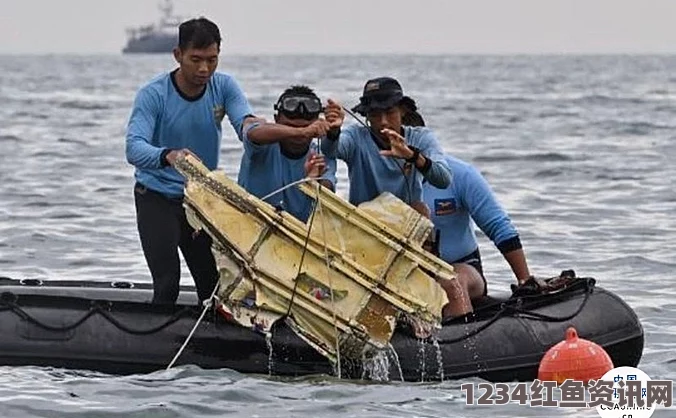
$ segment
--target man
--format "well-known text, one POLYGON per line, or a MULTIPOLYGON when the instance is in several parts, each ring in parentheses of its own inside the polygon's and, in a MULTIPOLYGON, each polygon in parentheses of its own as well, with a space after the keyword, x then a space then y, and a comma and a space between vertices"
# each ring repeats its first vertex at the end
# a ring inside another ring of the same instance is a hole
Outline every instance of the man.
MULTIPOLYGON (((429 209, 423 200, 422 184, 424 180, 432 186, 442 188, 448 187, 452 179, 451 171, 446 164, 441 146, 432 131, 424 127, 403 126, 402 120, 412 99, 404 95, 400 82, 390 77, 383 77, 366 81, 360 102, 353 110, 367 117, 368 126, 353 125, 343 130, 337 140, 330 140, 322 142, 322 148, 327 156, 336 156, 346 162, 350 184, 349 201, 355 205, 374 199, 383 192, 389 192, 408 204, 425 216, 430 217, 429 209)), ((457 291, 458 283, 454 280, 440 280, 439 284, 446 292, 449 302, 444 308, 443 316, 463 314, 471 310, 471 304, 466 294, 457 291)))
POLYGON ((241 140, 243 130, 255 120, 250 105, 235 79, 226 73, 215 73, 218 64, 221 40, 220 31, 215 24, 204 18, 185 21, 179 27, 178 45, 173 52, 178 68, 155 78, 140 89, 136 95, 128 124, 126 138, 126 158, 135 168, 135 201, 138 231, 143 250, 153 281, 153 303, 174 304, 179 294, 180 264, 177 248, 181 251, 194 280, 200 301, 208 299, 216 285, 218 276, 209 236, 204 233, 197 234, 188 223, 182 206, 184 179, 172 166, 181 153, 193 153, 210 169, 216 169, 219 161, 222 119, 225 115, 241 140))
POLYGON ((530 279, 529 269, 519 236, 509 217, 497 201, 489 185, 474 166, 451 156, 446 156, 447 163, 454 172, 453 184, 442 190, 427 184, 424 185, 424 195, 426 204, 430 207, 432 220, 440 240, 435 244, 438 248, 440 258, 452 265, 458 274, 458 281, 473 302, 487 295, 487 287, 483 272, 480 253, 471 220, 492 240, 510 266, 520 286, 524 284, 530 279))
MULTIPOLYGON (((407 100, 399 81, 389 77, 382 77, 367 81, 359 104, 353 109, 367 118, 368 126, 352 125, 343 130, 337 140, 322 141, 322 149, 327 156, 341 158, 347 165, 350 185, 349 190, 349 201, 355 205, 374 199, 384 192, 389 192, 427 216, 427 211, 422 200, 422 182, 423 178, 436 187, 444 188, 450 184, 451 174, 443 159, 443 152, 435 135, 428 128, 403 126, 402 121, 404 110, 400 105, 407 100)), ((329 100, 329 105, 338 105, 329 100)))
MULTIPOLYGON (((472 311, 471 301, 479 300, 487 295, 487 283, 483 272, 480 254, 472 221, 491 239, 509 264, 517 280, 519 286, 526 284, 531 278, 525 254, 517 231, 507 214, 500 205, 486 180, 475 167, 465 161, 446 155, 445 160, 453 173, 453 179, 448 187, 440 189, 425 182, 423 186, 424 203, 430 208, 431 219, 435 226, 435 234, 439 239, 434 245, 439 256, 454 267, 464 302, 457 311, 447 313, 451 316, 459 316, 472 311)), ((412 126, 424 126, 424 120, 418 112, 416 103, 412 99, 404 104, 405 109, 404 122, 412 126)))
POLYGON ((312 89, 306 86, 291 86, 282 93, 274 106, 276 113, 274 117, 275 123, 262 123, 258 121, 245 131, 244 140, 244 150, 237 182, 250 193, 260 198, 268 196, 266 201, 287 211, 303 222, 308 220, 312 210, 313 201, 295 186, 278 191, 305 177, 324 177, 319 183, 335 192, 336 176, 336 159, 326 159, 317 152, 317 148, 312 142, 314 138, 322 138, 332 129, 340 128, 341 120, 334 117, 332 123, 319 118, 323 108, 321 101, 312 89))

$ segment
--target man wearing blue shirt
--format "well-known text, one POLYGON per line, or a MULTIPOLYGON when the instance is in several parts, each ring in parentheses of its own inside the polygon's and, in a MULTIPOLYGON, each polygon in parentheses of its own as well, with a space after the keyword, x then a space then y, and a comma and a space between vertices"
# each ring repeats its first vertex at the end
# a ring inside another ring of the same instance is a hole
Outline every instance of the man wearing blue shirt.
POLYGON ((399 103, 406 100, 399 82, 391 77, 382 77, 367 81, 359 104, 354 110, 367 118, 368 126, 352 125, 342 130, 337 140, 322 141, 322 149, 327 156, 340 158, 347 164, 349 180, 349 201, 355 205, 372 200, 384 192, 389 192, 426 215, 422 197, 422 182, 424 178, 432 185, 443 188, 450 184, 451 174, 443 159, 443 151, 434 133, 427 128, 403 126, 401 120, 403 113, 399 103))
MULTIPOLYGON (((384 192, 390 192, 425 216, 430 217, 429 209, 423 199, 423 180, 433 186, 444 189, 452 183, 452 171, 448 167, 438 140, 432 131, 424 127, 403 126, 402 119, 407 113, 407 105, 413 100, 404 95, 402 87, 396 79, 389 77, 381 77, 366 81, 360 102, 353 110, 367 118, 366 125, 352 125, 341 131, 337 140, 322 141, 322 148, 327 156, 340 158, 347 164, 349 180, 349 201, 355 205, 374 199, 384 192)), ((440 280, 439 283, 446 293, 450 302, 444 307, 443 316, 456 316, 469 312, 471 304, 465 293, 457 291, 457 280, 440 280)))
POLYGON ((135 169, 135 183, 134 191, 138 230, 143 251, 152 276, 154 292, 153 303, 174 304, 178 296, 180 276, 179 247, 193 278, 200 301, 208 299, 217 282, 218 275, 211 247, 211 238, 205 233, 196 233, 188 224, 182 204, 184 178, 171 166, 182 153, 195 154, 210 170, 218 167, 222 130, 222 121, 225 115, 241 140, 243 131, 255 120, 249 104, 237 81, 226 73, 215 73, 219 58, 221 38, 218 26, 204 18, 187 20, 180 25, 178 45, 173 52, 179 68, 156 77, 142 87, 136 95, 128 124, 126 138, 126 159, 135 169))
MULTIPOLYGON (((422 186, 425 203, 430 209, 430 217, 435 226, 435 235, 439 238, 434 244, 441 259, 454 266, 461 291, 466 297, 465 308, 452 313, 452 317, 472 312, 471 302, 483 298, 487 293, 487 286, 483 271, 477 239, 472 224, 472 220, 491 239, 511 267, 519 285, 526 283, 530 278, 529 269, 518 233, 507 214, 498 202, 489 184, 477 169, 470 164, 457 158, 447 155, 444 159, 454 175, 451 184, 441 189, 426 183, 422 186)), ((411 100, 405 104, 404 122, 413 126, 424 126, 424 120, 418 112, 415 101, 411 100)))
POLYGON ((267 202, 290 213, 303 222, 307 222, 313 207, 313 201, 295 186, 284 188, 305 177, 322 177, 319 183, 335 192, 336 180, 336 159, 323 157, 312 141, 315 137, 321 140, 333 129, 340 128, 342 120, 334 118, 330 110, 326 110, 327 118, 336 120, 332 123, 320 118, 323 108, 321 101, 312 89, 306 86, 292 86, 282 93, 274 106, 276 113, 274 117, 276 123, 263 123, 259 120, 250 126, 244 133, 244 150, 237 182, 250 193, 260 198, 266 197, 267 202))
POLYGON ((476 168, 466 162, 451 156, 446 156, 447 163, 453 171, 454 177, 452 184, 443 190, 426 184, 424 188, 425 201, 430 208, 432 220, 439 235, 438 248, 440 258, 453 265, 459 275, 459 280, 465 287, 472 301, 485 296, 487 290, 482 268, 481 259, 477 241, 471 220, 473 220, 481 230, 496 246, 510 266, 519 284, 523 284, 531 278, 519 235, 508 215, 499 204, 489 185, 476 168))

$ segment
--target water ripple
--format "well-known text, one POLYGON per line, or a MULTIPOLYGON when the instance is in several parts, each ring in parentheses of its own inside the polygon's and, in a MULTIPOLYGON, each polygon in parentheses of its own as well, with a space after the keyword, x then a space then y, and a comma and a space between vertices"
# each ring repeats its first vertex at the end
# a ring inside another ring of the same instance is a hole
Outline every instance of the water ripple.
MULTIPOLYGON (((257 113, 270 119, 273 101, 289 84, 310 83, 322 98, 334 97, 348 106, 356 104, 365 80, 376 74, 391 74, 401 80, 407 93, 416 99, 427 124, 435 130, 445 150, 478 166, 519 229, 533 273, 547 277, 570 267, 580 275, 597 277, 598 285, 616 292, 635 308, 646 329, 646 347, 641 368, 652 377, 672 378, 676 371, 673 344, 676 339, 676 275, 676 191, 676 146, 674 128, 676 78, 667 76, 676 68, 675 57, 565 57, 378 56, 226 57, 220 67, 238 78, 257 113)), ((96 279, 150 281, 137 236, 132 189, 133 171, 124 158, 124 131, 135 90, 151 76, 174 66, 171 56, 124 57, 51 56, 47 57, 0 57, 0 143, 6 147, 0 159, 0 275, 22 278, 96 279)), ((458 382, 415 384, 343 382, 321 375, 303 379, 274 379, 263 376, 244 376, 228 370, 209 371, 188 367, 141 376, 120 377, 44 368, 0 368, 0 416, 17 417, 190 417, 231 415, 252 417, 307 416, 409 417, 484 416, 489 409, 466 406, 458 382)), ((508 265, 483 233, 478 233, 491 290, 503 294, 513 282, 508 265)), ((242 148, 229 125, 225 122, 221 166, 229 176, 236 177, 242 148)), ((491 417, 541 416, 542 410, 514 405, 490 409, 491 417)), ((596 417, 596 411, 548 410, 548 415, 596 417)), ((337 194, 347 196, 347 171, 339 162, 337 194)), ((184 264, 182 283, 192 283, 184 264)))

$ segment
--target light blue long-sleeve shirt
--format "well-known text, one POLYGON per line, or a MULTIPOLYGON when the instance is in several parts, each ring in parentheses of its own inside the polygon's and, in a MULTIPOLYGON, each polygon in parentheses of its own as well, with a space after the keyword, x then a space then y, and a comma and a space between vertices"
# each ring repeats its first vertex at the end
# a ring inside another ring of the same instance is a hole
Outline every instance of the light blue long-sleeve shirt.
POLYGON ((518 236, 517 230, 513 225, 508 215, 497 201, 492 190, 486 180, 475 167, 466 162, 451 156, 446 156, 445 160, 453 173, 453 181, 448 187, 440 189, 426 183, 423 187, 424 199, 431 212, 431 219, 440 234, 439 250, 441 258, 447 262, 452 263, 474 252, 478 246, 474 230, 472 226, 472 221, 500 248, 518 236))
POLYGON ((142 87, 136 95, 127 128, 126 141, 126 160, 135 167, 135 177, 138 182, 151 189, 173 198, 183 197, 184 177, 171 166, 164 166, 160 158, 164 150, 187 148, 197 155, 209 169, 214 170, 218 166, 222 134, 222 119, 226 115, 238 137, 242 139, 242 127, 244 119, 253 113, 246 97, 234 77, 224 73, 214 73, 207 85, 203 94, 196 98, 188 98, 180 93, 169 72, 155 78, 142 87))
POLYGON ((404 126, 403 134, 408 145, 418 148, 422 154, 432 162, 431 166, 425 174, 414 168, 407 169, 405 160, 380 155, 381 150, 371 136, 370 130, 363 126, 354 124, 342 129, 339 139, 335 141, 329 140, 322 141, 322 151, 327 157, 340 159, 346 162, 348 168, 349 186, 349 201, 355 205, 374 199, 383 192, 389 192, 408 204, 422 200, 422 184, 423 178, 439 187, 447 187, 451 182, 452 174, 445 161, 443 151, 435 135, 428 128, 404 126))

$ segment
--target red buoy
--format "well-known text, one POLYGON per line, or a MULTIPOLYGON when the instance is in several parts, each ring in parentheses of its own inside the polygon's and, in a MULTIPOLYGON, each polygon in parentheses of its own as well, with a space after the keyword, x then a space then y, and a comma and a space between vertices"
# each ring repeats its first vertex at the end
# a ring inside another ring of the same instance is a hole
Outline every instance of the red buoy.
POLYGON ((558 343, 549 349, 541 361, 538 372, 538 379, 542 381, 556 381, 559 385, 567 379, 583 381, 585 385, 592 379, 599 380, 605 373, 614 368, 611 358, 603 348, 596 343, 578 337, 575 328, 569 327, 566 332, 566 339, 558 343))

